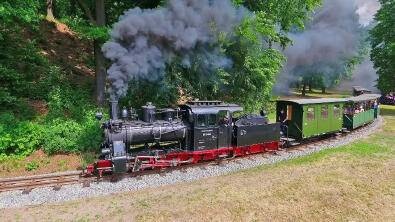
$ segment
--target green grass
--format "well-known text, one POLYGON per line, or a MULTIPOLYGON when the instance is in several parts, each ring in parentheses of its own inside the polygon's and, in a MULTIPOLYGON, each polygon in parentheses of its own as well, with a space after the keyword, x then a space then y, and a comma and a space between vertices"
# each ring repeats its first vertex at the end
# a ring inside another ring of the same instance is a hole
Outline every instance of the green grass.
MULTIPOLYGON (((322 94, 321 89, 312 89, 312 92, 309 92, 309 90, 306 91, 306 97, 327 98, 346 98, 351 96, 351 93, 349 92, 341 92, 329 89, 326 90, 326 93, 322 94)), ((294 90, 294 94, 300 96, 301 96, 301 90, 295 89, 294 90)))
POLYGON ((395 106, 387 105, 381 105, 379 106, 380 108, 380 114, 386 116, 384 115, 391 116, 395 116, 395 106))
POLYGON ((66 161, 64 160, 59 160, 57 163, 58 166, 61 167, 65 165, 66 163, 66 161))
POLYGON ((38 169, 40 166, 39 162, 37 160, 33 160, 28 163, 26 164, 25 165, 26 170, 30 171, 38 169))

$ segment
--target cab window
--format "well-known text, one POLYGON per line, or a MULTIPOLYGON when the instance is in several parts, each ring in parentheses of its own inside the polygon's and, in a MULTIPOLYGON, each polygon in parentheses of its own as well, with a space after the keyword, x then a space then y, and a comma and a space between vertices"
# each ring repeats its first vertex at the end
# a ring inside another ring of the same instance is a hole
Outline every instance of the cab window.
POLYGON ((307 120, 314 120, 315 118, 315 112, 314 107, 308 107, 307 112, 307 120))
POLYGON ((321 118, 328 118, 328 106, 326 105, 327 106, 322 106, 321 109, 321 118))
POLYGON ((208 115, 208 124, 209 126, 213 126, 217 125, 217 115, 215 114, 212 114, 208 115))
POLYGON ((197 126, 199 127, 203 127, 207 126, 206 119, 206 115, 198 115, 197 118, 197 126))
POLYGON ((221 110, 220 112, 219 110, 218 117, 218 121, 217 119, 218 125, 223 126, 227 126, 231 123, 230 112, 227 110, 221 110))

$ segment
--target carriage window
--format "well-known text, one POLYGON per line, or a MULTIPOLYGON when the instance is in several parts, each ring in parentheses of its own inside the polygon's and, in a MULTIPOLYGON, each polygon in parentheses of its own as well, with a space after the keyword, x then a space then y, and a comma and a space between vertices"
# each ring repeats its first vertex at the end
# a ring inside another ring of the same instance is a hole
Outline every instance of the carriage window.
POLYGON ((206 115, 198 115, 197 122, 197 126, 199 127, 203 127, 207 126, 206 119, 206 115))
POLYGON ((307 120, 314 120, 315 118, 315 114, 314 107, 309 107, 307 110, 307 120))
POLYGON ((334 105, 334 116, 337 117, 340 115, 340 105, 334 105))
POLYGON ((207 117, 209 117, 208 120, 209 125, 211 126, 215 126, 217 123, 217 115, 215 114, 211 114, 207 117))
POLYGON ((321 118, 328 118, 328 106, 322 106, 321 109, 321 118))

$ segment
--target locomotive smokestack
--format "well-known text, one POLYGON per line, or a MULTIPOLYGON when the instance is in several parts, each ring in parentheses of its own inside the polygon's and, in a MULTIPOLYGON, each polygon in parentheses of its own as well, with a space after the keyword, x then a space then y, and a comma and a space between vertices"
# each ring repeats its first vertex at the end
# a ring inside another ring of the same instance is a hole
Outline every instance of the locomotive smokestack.
POLYGON ((146 102, 148 103, 144 106, 142 106, 143 114, 142 118, 144 122, 146 122, 151 123, 155 121, 155 115, 156 107, 152 105, 152 102, 146 102))
POLYGON ((118 120, 118 101, 116 100, 112 100, 114 101, 110 101, 111 105, 111 119, 114 120, 118 120))

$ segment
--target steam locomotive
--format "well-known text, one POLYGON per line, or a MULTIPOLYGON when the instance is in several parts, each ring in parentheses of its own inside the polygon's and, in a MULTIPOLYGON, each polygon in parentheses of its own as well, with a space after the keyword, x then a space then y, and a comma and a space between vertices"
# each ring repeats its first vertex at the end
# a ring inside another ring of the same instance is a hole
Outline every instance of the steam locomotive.
MULTIPOLYGON (((243 107, 233 104, 226 104, 221 101, 191 101, 183 105, 179 105, 177 109, 167 109, 157 110, 155 106, 149 103, 141 107, 142 113, 140 120, 134 108, 129 109, 123 108, 121 112, 121 118, 118 118, 118 101, 111 101, 111 119, 102 123, 105 139, 100 146, 102 150, 101 156, 95 164, 89 165, 86 169, 87 174, 119 173, 133 172, 142 170, 196 163, 200 161, 205 161, 224 158, 231 158, 244 155, 278 149, 280 138, 280 123, 269 124, 264 111, 261 115, 245 114, 234 118, 235 113, 243 111, 243 107)), ((101 121, 102 115, 99 111, 95 116, 101 121)))
MULTIPOLYGON (((236 115, 244 109, 236 104, 226 104, 221 101, 191 101, 183 105, 179 105, 177 109, 167 109, 157 110, 155 106, 149 103, 142 107, 142 114, 140 120, 134 108, 129 109, 123 108, 121 112, 121 119, 118 118, 118 101, 111 102, 111 119, 102 123, 105 140, 101 144, 102 154, 96 163, 88 166, 85 171, 87 174, 122 173, 188 164, 224 158, 231 158, 256 153, 277 150, 282 146, 291 145, 313 137, 341 132, 348 132, 373 121, 379 115, 378 100, 381 95, 371 94, 364 94, 355 97, 345 98, 333 98, 286 100, 278 100, 276 106, 278 122, 269 124, 265 112, 261 110, 261 115, 252 114, 236 115), (278 118, 286 112, 286 120, 278 118)), ((100 121, 103 115, 97 112, 96 116, 100 121)))

